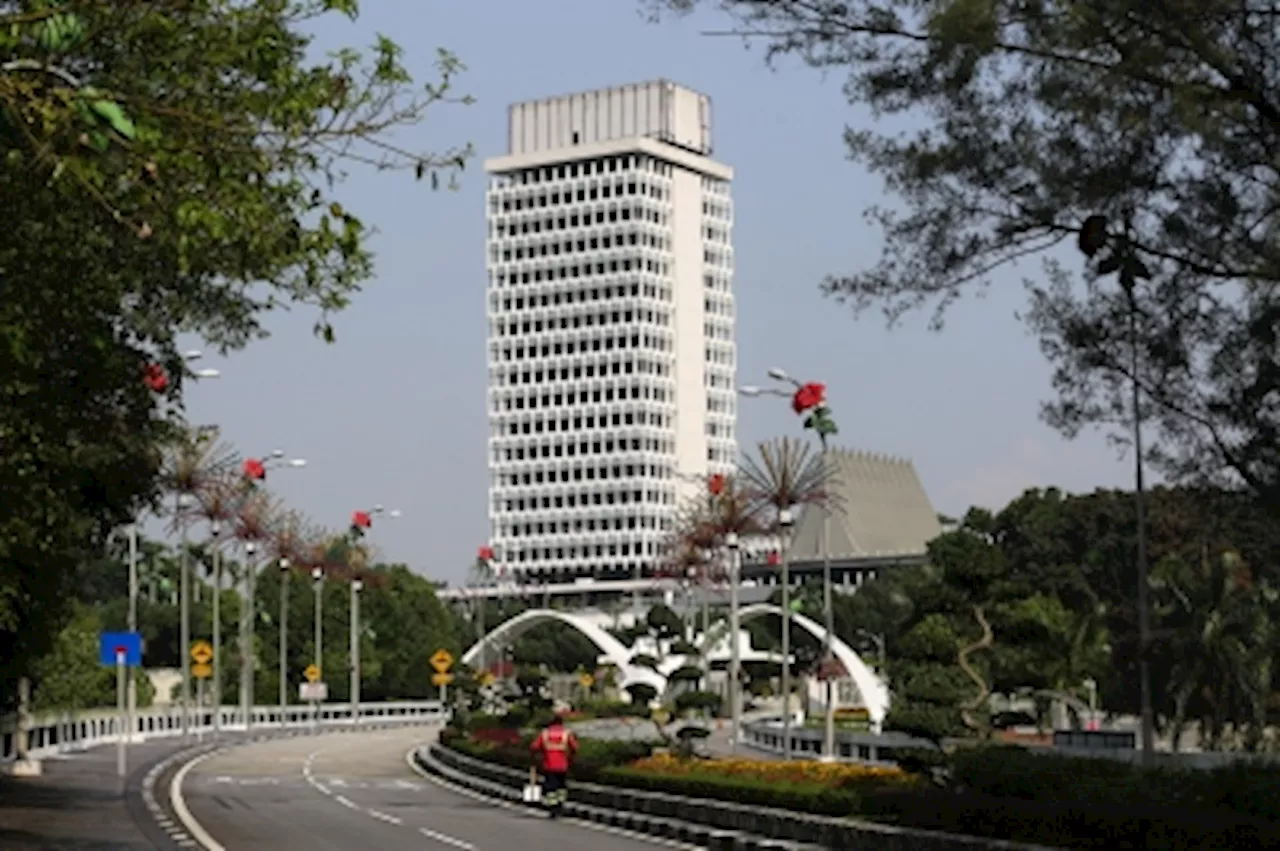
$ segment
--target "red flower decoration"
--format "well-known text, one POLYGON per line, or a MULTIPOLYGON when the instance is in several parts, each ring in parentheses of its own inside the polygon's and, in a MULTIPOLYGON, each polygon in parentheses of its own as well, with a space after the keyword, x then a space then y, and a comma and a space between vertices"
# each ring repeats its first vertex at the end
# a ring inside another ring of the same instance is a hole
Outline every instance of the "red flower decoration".
POLYGON ((778 566, 780 563, 780 556, 778 552, 774 551, 769 553, 767 559, 768 566, 778 566))
POLYGON ((359 529, 366 529, 371 527, 372 523, 371 517, 368 512, 360 511, 355 511, 352 516, 352 526, 359 529))
POLYGON ((259 459, 249 458, 244 461, 242 467, 242 471, 245 478, 252 480, 264 480, 266 473, 265 465, 259 459))
POLYGON ((145 365, 143 372, 143 378, 144 382, 150 390, 156 393, 160 393, 165 391, 169 384, 169 379, 163 367, 155 362, 145 365))
POLYGON ((711 495, 718 496, 724 492, 726 485, 726 477, 722 474, 716 474, 711 476, 708 482, 708 490, 711 495))
POLYGON ((825 384, 819 383, 806 383, 796 390, 792 400, 792 407, 797 415, 821 406, 825 401, 825 384))
POLYGON ((494 557, 494 553, 492 548, 486 545, 478 548, 477 558, 481 561, 491 561, 494 557))

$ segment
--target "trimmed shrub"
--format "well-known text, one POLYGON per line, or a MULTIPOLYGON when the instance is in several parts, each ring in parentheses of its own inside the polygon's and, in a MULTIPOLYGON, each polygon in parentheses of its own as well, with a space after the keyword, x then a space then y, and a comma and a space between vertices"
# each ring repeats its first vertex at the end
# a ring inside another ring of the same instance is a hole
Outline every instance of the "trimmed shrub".
POLYGON ((1230 851, 1275 847, 1280 841, 1280 827, 1264 820, 1242 816, 1173 811, 1153 806, 1120 806, 1098 803, 1039 801, 933 789, 880 789, 866 791, 859 802, 861 813, 876 820, 901 826, 1070 848, 1107 849, 1161 849, 1167 851, 1201 850, 1230 851))

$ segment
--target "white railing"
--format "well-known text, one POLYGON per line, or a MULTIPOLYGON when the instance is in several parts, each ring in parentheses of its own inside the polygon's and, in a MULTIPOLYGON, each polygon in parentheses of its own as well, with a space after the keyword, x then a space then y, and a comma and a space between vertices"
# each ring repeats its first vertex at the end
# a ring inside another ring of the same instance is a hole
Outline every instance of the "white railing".
MULTIPOLYGON (((48 713, 33 715, 27 727, 27 753, 30 758, 41 759, 55 754, 79 751, 99 745, 118 741, 125 728, 118 713, 112 710, 93 710, 75 713, 48 713)), ((326 727, 352 724, 353 714, 351 704, 323 704, 317 709, 309 705, 257 706, 253 708, 250 726, 252 732, 269 732, 274 729, 315 726, 326 727)), ((447 711, 438 700, 363 703, 355 715, 356 723, 372 725, 433 723, 447 718, 447 711)), ((135 713, 131 740, 136 741, 182 734, 184 713, 179 706, 161 708, 141 709, 135 713)), ((219 729, 230 732, 246 731, 243 714, 238 706, 191 708, 188 730, 202 736, 219 729)), ((17 755, 17 728, 15 718, 0 720, 0 762, 13 761, 17 755)))

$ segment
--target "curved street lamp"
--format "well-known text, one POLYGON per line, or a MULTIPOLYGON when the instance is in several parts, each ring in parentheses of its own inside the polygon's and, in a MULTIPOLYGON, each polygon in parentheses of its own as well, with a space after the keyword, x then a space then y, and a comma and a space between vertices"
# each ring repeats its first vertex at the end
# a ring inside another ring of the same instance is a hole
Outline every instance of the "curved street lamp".
MULTIPOLYGON (((361 671, 360 648, 360 594, 363 589, 363 583, 358 577, 353 579, 350 589, 349 612, 350 635, 349 640, 350 685, 349 686, 352 722, 358 724, 360 720, 359 710, 360 704, 361 671)), ((367 510, 353 512, 351 531, 352 537, 363 537, 372 526, 372 517, 377 516, 385 516, 391 519, 399 518, 402 514, 399 509, 388 510, 380 503, 367 510)))

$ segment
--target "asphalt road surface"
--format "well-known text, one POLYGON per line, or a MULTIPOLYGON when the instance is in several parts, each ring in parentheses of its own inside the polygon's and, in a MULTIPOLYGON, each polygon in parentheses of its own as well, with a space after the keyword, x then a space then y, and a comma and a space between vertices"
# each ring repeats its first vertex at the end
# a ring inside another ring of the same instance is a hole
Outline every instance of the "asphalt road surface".
POLYGON ((451 849, 455 851, 560 851, 650 851, 666 843, 606 832, 564 821, 550 821, 541 812, 507 808, 452 792, 412 771, 405 759, 408 750, 435 738, 435 730, 421 728, 294 738, 239 748, 200 761, 186 776, 181 786, 187 809, 204 830, 228 851, 275 851, 286 848, 398 851, 405 849, 451 849))

